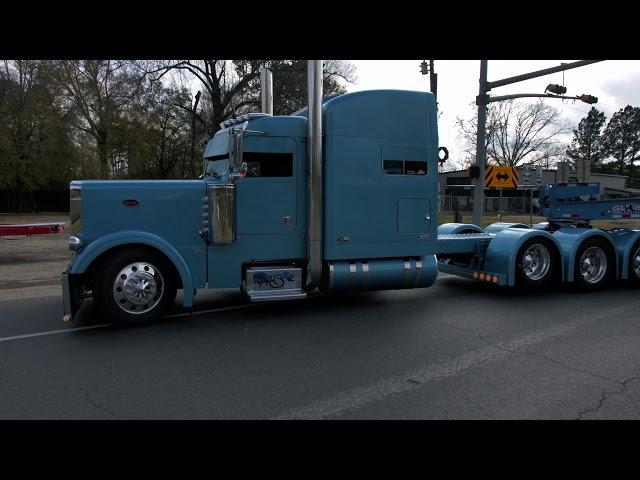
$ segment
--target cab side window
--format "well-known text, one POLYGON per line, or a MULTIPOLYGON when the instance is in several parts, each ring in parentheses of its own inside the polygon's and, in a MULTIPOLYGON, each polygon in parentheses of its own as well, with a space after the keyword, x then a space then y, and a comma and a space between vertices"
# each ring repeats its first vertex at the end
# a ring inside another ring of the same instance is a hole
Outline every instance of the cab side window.
POLYGON ((243 152, 243 161, 247 163, 247 177, 293 177, 293 153, 255 152, 243 152))

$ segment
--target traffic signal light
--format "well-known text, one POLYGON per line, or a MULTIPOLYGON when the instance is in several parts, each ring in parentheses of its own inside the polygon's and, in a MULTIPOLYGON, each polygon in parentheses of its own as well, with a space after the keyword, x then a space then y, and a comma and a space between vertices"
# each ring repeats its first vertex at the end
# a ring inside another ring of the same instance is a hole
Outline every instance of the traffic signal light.
POLYGON ((582 102, 589 104, 593 104, 598 102, 598 98, 594 96, 585 94, 582 95, 578 97, 582 102))
POLYGON ((555 84, 549 84, 545 90, 545 94, 548 90, 551 93, 559 95, 563 95, 567 92, 567 88, 563 86, 555 84))

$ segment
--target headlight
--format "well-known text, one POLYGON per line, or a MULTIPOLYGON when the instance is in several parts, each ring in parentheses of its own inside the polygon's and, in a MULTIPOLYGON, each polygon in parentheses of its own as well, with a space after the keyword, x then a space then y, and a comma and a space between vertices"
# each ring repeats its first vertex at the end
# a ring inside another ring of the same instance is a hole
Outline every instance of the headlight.
POLYGON ((82 240, 78 237, 74 236, 70 236, 68 240, 69 250, 73 251, 74 253, 78 253, 78 252, 82 247, 82 240))

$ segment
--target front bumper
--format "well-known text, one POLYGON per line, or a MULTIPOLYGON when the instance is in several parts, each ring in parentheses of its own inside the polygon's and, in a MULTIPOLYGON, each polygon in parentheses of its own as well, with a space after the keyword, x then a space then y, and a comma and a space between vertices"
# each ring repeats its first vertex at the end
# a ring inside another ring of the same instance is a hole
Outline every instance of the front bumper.
POLYGON ((77 276, 69 274, 67 269, 62 275, 61 279, 63 295, 63 320, 66 322, 71 321, 73 317, 77 312, 82 302, 82 298, 79 294, 79 286, 77 280, 77 276))

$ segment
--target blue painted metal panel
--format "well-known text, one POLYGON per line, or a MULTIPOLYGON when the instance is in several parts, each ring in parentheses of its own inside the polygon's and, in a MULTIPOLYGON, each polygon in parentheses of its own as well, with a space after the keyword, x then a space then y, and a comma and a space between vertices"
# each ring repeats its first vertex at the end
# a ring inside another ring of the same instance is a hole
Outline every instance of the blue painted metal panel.
MULTIPOLYGON (((193 305, 194 290, 198 285, 193 279, 192 272, 202 273, 202 264, 205 259, 204 251, 201 247, 198 256, 198 261, 194 261, 194 256, 189 249, 180 248, 181 252, 163 238, 157 235, 145 231, 122 230, 101 237, 91 243, 82 250, 74 260, 69 270, 72 274, 83 273, 98 256, 115 247, 132 244, 139 244, 148 245, 157 249, 166 255, 176 268, 181 278, 184 290, 183 295, 183 306, 188 307, 193 305), (187 263, 185 257, 192 261, 187 263)), ((199 279, 202 284, 203 285, 202 279, 199 279)))
MULTIPOLYGON (((531 229, 513 228, 508 228, 502 230, 496 234, 489 244, 485 255, 484 268, 487 271, 500 273, 506 275, 508 279, 507 283, 510 287, 515 285, 515 278, 516 258, 519 250, 524 243, 529 239, 533 237, 543 237, 549 239, 558 249, 560 255, 564 256, 561 246, 554 236, 545 231, 531 229)), ((562 265, 561 261, 561 269, 565 270, 562 265)))
MULTIPOLYGON (((249 122, 248 131, 265 131, 268 135, 247 134, 242 145, 245 152, 268 152, 293 153, 293 177, 247 177, 236 180, 236 215, 237 235, 235 243, 227 245, 212 244, 208 248, 208 288, 233 288, 240 287, 242 264, 260 261, 298 259, 305 259, 307 255, 306 230, 307 221, 306 204, 306 137, 287 137, 274 135, 271 127, 272 123, 277 124, 275 131, 282 133, 284 125, 294 134, 306 134, 300 126, 306 124, 306 119, 299 117, 287 117, 290 121, 280 123, 280 117, 262 117, 249 122), (287 228, 283 228, 283 216, 290 216, 290 223, 287 228)), ((217 183, 227 183, 227 177, 216 179, 208 177, 206 182, 217 183)))
POLYGON ((484 229, 485 233, 497 233, 502 230, 506 228, 529 228, 529 226, 521 223, 496 222, 495 222, 484 229))
POLYGON ((630 257, 633 253, 631 250, 636 241, 640 240, 640 230, 632 229, 618 229, 607 231, 614 244, 618 260, 618 278, 623 279, 629 279, 629 263, 630 257))
POLYGON ((440 272, 446 273, 471 279, 484 283, 488 283, 500 286, 507 286, 510 277, 507 274, 500 272, 489 271, 485 269, 476 268, 458 265, 454 265, 442 262, 438 262, 438 268, 440 272), (493 281, 494 277, 497 277, 497 281, 493 281), (480 273, 484 276, 481 279, 480 273))
POLYGON ((452 223, 444 223, 446 224, 439 225, 437 230, 438 236, 452 234, 458 234, 464 232, 471 233, 469 232, 484 233, 484 230, 480 227, 474 224, 452 223))
POLYGON ((296 188, 304 170, 299 159, 295 159, 297 147, 295 139, 287 137, 269 136, 247 136, 244 141, 244 152, 292 153, 294 157, 293 176, 289 177, 246 177, 236 181, 237 234, 241 235, 256 234, 268 234, 273 235, 294 234, 297 229, 297 198, 300 192, 296 188), (287 228, 283 228, 283 219, 286 215, 290 219, 287 228))
POLYGON ((569 282, 574 280, 574 269, 577 251, 582 242, 588 238, 594 236, 599 236, 610 242, 615 250, 615 245, 611 236, 605 231, 594 229, 577 228, 569 227, 565 227, 553 232, 552 237, 560 245, 562 252, 564 271, 563 280, 569 282))
POLYGON ((428 234, 431 229, 431 205, 430 200, 423 198, 405 198, 398 201, 398 209, 397 213, 398 227, 398 233, 403 234, 428 234))
POLYGON ((424 210, 425 204, 413 204, 414 213, 404 209, 401 215, 405 218, 421 215, 427 224, 426 215, 432 218, 422 233, 401 234, 398 229, 398 203, 404 199, 427 199, 433 206, 437 200, 437 137, 435 103, 432 95, 427 93, 385 90, 349 93, 328 101, 324 106, 324 223, 324 239, 323 243, 325 258, 329 260, 410 256, 421 256, 435 253, 437 221, 432 211, 429 215, 424 210), (422 160, 427 162, 427 175, 385 175, 383 171, 383 157, 392 153, 405 156, 396 160, 422 160))
POLYGON ((471 233, 467 234, 439 234, 437 241, 437 255, 448 255, 474 253, 478 250, 478 246, 483 243, 485 244, 493 239, 495 235, 483 233, 471 233))
MULTIPOLYGON (((185 302, 189 302, 192 295, 192 289, 204 287, 206 283, 206 257, 204 240, 197 233, 202 221, 202 199, 205 194, 205 181, 141 181, 137 180, 125 181, 80 181, 82 188, 82 230, 80 236, 86 246, 80 257, 88 259, 89 252, 96 252, 101 249, 126 243, 127 236, 131 237, 128 243, 140 242, 155 246, 163 251, 176 265, 182 277, 184 272, 180 271, 179 263, 183 262, 188 266, 189 278, 182 278, 185 289, 185 302), (139 203, 135 206, 125 206, 124 200, 135 200, 139 203), (105 244, 105 238, 110 239, 105 244)), ((83 260, 77 257, 72 268, 76 271, 87 267, 83 260)))

